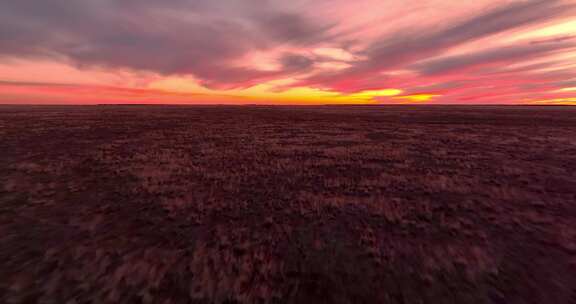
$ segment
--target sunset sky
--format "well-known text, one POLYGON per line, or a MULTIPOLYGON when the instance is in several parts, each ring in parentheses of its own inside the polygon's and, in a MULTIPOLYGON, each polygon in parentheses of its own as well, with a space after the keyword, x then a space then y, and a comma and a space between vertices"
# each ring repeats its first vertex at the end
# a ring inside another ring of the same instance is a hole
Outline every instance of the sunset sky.
POLYGON ((576 104, 576 0, 417 0, 122 0, 2 0, 0 6, 0 103, 24 104, 167 103, 174 104, 373 104, 576 104))

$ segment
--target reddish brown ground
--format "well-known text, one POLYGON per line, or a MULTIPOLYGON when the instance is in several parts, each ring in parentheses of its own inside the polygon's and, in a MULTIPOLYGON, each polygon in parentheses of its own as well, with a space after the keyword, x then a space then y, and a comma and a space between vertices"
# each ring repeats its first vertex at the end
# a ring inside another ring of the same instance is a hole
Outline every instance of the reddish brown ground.
POLYGON ((106 107, 0 107, 0 303, 460 303, 576 303, 576 108, 539 107, 106 107))

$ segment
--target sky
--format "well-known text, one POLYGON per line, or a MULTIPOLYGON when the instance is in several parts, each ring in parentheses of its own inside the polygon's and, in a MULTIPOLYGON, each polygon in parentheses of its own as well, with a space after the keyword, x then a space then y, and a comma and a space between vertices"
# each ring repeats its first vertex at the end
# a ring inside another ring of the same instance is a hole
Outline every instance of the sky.
POLYGON ((161 0, 1 0, 0 8, 0 104, 324 104, 576 104, 576 0, 417 0, 161 0))

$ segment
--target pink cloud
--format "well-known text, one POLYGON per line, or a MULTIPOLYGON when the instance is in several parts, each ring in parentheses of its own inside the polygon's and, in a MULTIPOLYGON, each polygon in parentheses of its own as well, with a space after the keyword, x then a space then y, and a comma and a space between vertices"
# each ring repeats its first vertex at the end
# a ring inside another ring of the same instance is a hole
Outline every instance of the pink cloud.
POLYGON ((57 98, 70 94, 78 94, 85 98, 91 84, 98 94, 138 99, 148 94, 162 100, 192 98, 168 92, 155 92, 127 83, 112 83, 112 77, 103 81, 84 81, 102 70, 132 74, 145 73, 153 78, 189 77, 215 92, 212 99, 230 97, 223 91, 244 89, 274 81, 283 83, 269 88, 274 91, 298 88, 318 89, 343 95, 391 88, 400 89, 406 94, 439 94, 429 102, 479 102, 508 99, 525 100, 522 92, 539 93, 548 96, 549 91, 567 85, 560 82, 576 79, 576 67, 573 63, 576 45, 573 34, 563 33, 535 38, 513 39, 548 25, 567 21, 575 16, 576 4, 568 0, 481 0, 472 2, 439 0, 418 1, 338 0, 306 0, 284 1, 256 0, 206 0, 126 1, 5 0, 0 13, 0 65, 11 61, 34 62, 40 60, 73 66, 84 73, 82 84, 40 86, 32 83, 51 83, 51 75, 14 79, 13 73, 0 71, 0 81, 4 80, 4 96, 22 94, 25 82, 29 93, 50 94, 57 98), (268 58, 274 68, 263 68, 245 59, 261 53, 268 58), (7 83, 20 81, 21 86, 7 83))

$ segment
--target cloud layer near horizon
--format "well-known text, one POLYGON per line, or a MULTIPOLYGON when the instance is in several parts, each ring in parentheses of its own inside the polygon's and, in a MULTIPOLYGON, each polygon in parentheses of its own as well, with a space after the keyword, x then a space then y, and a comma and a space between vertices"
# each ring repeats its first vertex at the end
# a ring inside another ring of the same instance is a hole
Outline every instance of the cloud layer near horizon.
POLYGON ((572 33, 576 23, 576 2, 571 0, 527 0, 507 1, 485 0, 463 3, 445 0, 408 1, 394 0, 314 0, 277 1, 267 0, 102 0, 4 0, 0 12, 0 102, 47 102, 62 103, 121 102, 300 103, 394 103, 417 102, 458 103, 572 103, 576 94, 576 39, 572 33))

